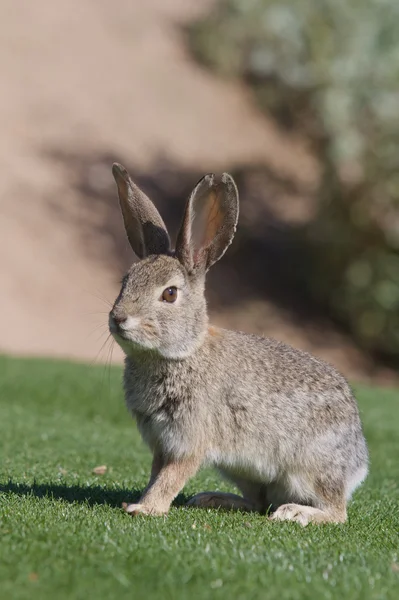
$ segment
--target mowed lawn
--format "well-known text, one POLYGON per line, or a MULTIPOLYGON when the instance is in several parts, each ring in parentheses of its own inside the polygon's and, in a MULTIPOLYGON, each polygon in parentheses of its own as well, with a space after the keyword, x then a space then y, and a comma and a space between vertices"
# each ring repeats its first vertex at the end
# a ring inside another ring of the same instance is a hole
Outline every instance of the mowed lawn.
POLYGON ((182 508, 181 504, 191 494, 202 490, 230 488, 213 471, 204 471, 189 483, 166 518, 130 517, 120 510, 121 501, 135 499, 147 481, 151 458, 124 406, 121 383, 121 370, 41 360, 25 360, 0 357, 0 599, 153 599, 290 599, 398 599, 399 593, 399 391, 358 387, 357 392, 371 454, 371 472, 365 484, 356 493, 349 509, 349 521, 343 525, 309 526, 305 529, 294 523, 271 523, 260 515, 182 508), (105 464, 108 470, 104 475, 94 475, 92 469, 105 464))

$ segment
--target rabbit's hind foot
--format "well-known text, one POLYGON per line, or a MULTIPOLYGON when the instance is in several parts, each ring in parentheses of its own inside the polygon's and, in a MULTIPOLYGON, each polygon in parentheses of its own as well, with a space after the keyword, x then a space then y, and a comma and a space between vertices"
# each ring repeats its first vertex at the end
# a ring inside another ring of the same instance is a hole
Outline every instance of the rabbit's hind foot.
POLYGON ((312 522, 313 523, 341 523, 346 521, 346 509, 322 510, 314 507, 291 503, 282 505, 271 515, 270 520, 277 521, 293 521, 305 526, 312 522))
POLYGON ((236 494, 219 492, 202 492, 192 497, 186 504, 186 506, 200 508, 218 508, 226 510, 236 510, 250 512, 254 510, 253 504, 244 498, 236 494))

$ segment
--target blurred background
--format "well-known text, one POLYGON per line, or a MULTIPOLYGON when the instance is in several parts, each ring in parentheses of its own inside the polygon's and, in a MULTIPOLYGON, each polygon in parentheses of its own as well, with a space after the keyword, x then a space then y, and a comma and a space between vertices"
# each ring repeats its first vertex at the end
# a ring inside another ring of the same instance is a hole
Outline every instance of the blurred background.
MULTIPOLYGON (((225 256, 210 272, 208 294, 211 317, 218 325, 271 335, 326 358, 351 378, 391 383, 399 378, 399 9, 398 0, 226 0, 146 0, 70 0, 66 2, 1 0, 0 43, 0 166, 0 352, 60 356, 89 361, 110 361, 110 348, 105 344, 108 305, 117 295, 120 278, 134 258, 123 231, 111 169, 113 161, 121 162, 157 205, 174 236, 187 195, 204 172, 226 170, 234 174, 240 190, 241 212, 237 238, 225 256)), ((121 353, 115 348, 111 360, 121 361, 121 353)))

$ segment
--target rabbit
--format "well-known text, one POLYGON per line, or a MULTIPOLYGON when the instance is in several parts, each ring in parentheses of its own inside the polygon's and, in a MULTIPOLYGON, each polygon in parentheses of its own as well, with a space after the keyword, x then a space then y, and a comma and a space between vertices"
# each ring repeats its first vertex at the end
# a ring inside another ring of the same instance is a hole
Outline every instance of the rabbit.
POLYGON ((221 258, 232 241, 237 225, 239 209, 238 192, 233 178, 225 172, 218 180, 214 174, 205 175, 198 183, 188 199, 174 251, 164 222, 153 203, 133 182, 125 168, 116 163, 112 167, 129 244, 139 259, 125 275, 120 292, 109 314, 109 330, 125 354, 124 387, 127 406, 135 418, 142 438, 154 454, 149 482, 137 504, 123 503, 126 513, 163 516, 187 481, 204 465, 213 465, 240 490, 242 495, 213 492, 201 492, 188 501, 188 506, 261 512, 274 521, 295 521, 304 526, 310 523, 341 523, 347 519, 346 505, 352 493, 366 477, 368 470, 368 453, 356 401, 346 380, 331 366, 305 352, 269 338, 214 327, 209 324, 205 296, 205 276, 210 267, 221 258))

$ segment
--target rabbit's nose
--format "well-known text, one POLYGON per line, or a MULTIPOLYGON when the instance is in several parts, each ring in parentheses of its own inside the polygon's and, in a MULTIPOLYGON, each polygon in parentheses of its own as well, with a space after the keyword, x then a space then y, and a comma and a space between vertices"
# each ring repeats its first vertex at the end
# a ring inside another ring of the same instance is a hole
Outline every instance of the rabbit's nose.
POLYGON ((113 333, 119 333, 121 328, 126 321, 127 321, 127 317, 124 315, 111 312, 109 316, 109 328, 112 334, 113 333))
POLYGON ((119 326, 126 322, 127 318, 126 316, 118 315, 112 315, 114 320, 115 324, 119 326))

